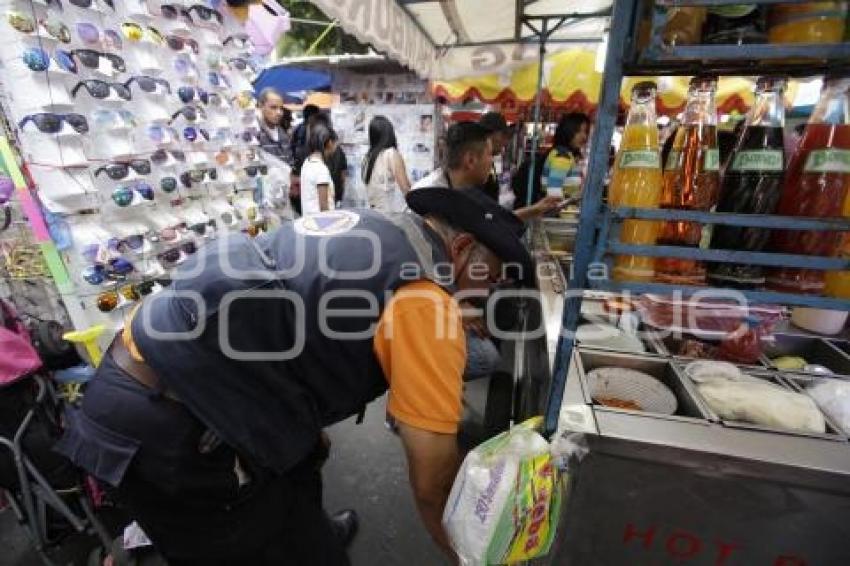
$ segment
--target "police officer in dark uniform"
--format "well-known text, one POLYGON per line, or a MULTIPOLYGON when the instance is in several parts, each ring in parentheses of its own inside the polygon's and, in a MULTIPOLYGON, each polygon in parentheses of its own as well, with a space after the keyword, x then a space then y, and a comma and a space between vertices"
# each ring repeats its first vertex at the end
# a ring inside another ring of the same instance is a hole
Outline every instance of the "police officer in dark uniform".
POLYGON ((512 266, 517 278, 530 276, 531 260, 521 241, 522 222, 478 190, 427 188, 411 192, 406 198, 413 213, 389 216, 372 211, 336 210, 302 218, 256 240, 237 233, 209 242, 174 272, 172 286, 143 300, 112 344, 89 385, 81 409, 68 415, 69 426, 57 449, 87 471, 116 488, 117 494, 170 564, 348 564, 345 548, 357 527, 353 511, 330 520, 322 508, 321 466, 329 448, 322 428, 364 411, 365 405, 389 389, 388 410, 398 423, 409 464, 411 484, 423 523, 437 544, 453 555, 439 520, 460 461, 456 441, 466 352, 460 312, 453 295, 461 291, 485 294, 512 266))

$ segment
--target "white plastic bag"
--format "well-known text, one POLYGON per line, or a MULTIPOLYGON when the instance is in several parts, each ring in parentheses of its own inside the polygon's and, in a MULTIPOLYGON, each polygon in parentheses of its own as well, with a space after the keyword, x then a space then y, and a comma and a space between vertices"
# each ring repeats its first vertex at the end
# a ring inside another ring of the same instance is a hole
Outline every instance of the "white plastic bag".
POLYGON ((495 437, 475 448, 467 455, 456 478, 444 511, 443 524, 463 565, 510 564, 547 554, 551 545, 559 516, 561 499, 560 474, 549 451, 549 445, 534 428, 541 420, 535 417, 495 437))
POLYGON ((807 388, 807 392, 815 401, 820 409, 838 425, 845 434, 850 434, 850 382, 834 379, 824 379, 807 388))

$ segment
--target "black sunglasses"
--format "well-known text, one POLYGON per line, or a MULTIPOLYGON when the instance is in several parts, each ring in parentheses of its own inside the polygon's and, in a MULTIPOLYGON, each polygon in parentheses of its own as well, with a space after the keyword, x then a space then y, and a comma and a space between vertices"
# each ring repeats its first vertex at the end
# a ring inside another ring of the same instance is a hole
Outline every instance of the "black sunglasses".
POLYGON ((244 168, 245 173, 250 177, 255 177, 258 173, 262 175, 268 175, 268 167, 265 165, 258 165, 260 166, 251 165, 244 168))
POLYGON ((179 150, 172 150, 158 149, 150 156, 150 160, 154 163, 158 165, 165 163, 168 159, 168 154, 170 153, 173 159, 177 161, 184 162, 186 160, 184 152, 179 150))
POLYGON ((253 45, 253 43, 249 37, 244 35, 231 35, 226 38, 223 42, 224 47, 225 46, 231 43, 238 48, 246 48, 253 45))
POLYGON ((81 88, 85 88, 92 97, 99 99, 104 99, 108 97, 111 89, 121 98, 125 100, 131 100, 132 96, 128 87, 125 84, 108 82, 97 79, 89 79, 78 82, 71 91, 71 96, 75 98, 77 93, 81 88))
POLYGON ((99 168, 93 173, 96 178, 101 172, 105 172, 110 179, 115 180, 122 180, 129 176, 130 169, 141 175, 148 175, 151 171, 151 165, 149 160, 136 159, 126 162, 112 163, 99 168))
POLYGON ((119 72, 126 72, 126 65, 124 60, 119 56, 109 53, 104 53, 89 49, 75 49, 70 52, 84 65, 89 68, 96 69, 99 67, 99 62, 100 58, 105 58, 111 62, 115 70, 119 72))
POLYGON ((152 77, 144 75, 134 76, 127 80, 124 84, 127 88, 134 82, 145 92, 152 93, 156 91, 157 85, 162 85, 169 94, 171 93, 170 83, 164 79, 152 77))
POLYGON ((202 183, 207 175, 211 181, 217 180, 217 170, 213 167, 208 169, 202 169, 183 172, 180 176, 180 180, 184 187, 189 188, 195 183, 202 183))
POLYGON ((42 113, 38 113, 25 116, 18 124, 21 130, 29 122, 34 123, 40 132, 52 134, 58 133, 61 129, 63 121, 73 128, 76 132, 82 134, 87 133, 89 128, 86 118, 79 114, 74 113, 68 114, 42 113))
POLYGON ((184 106, 179 110, 172 115, 171 121, 173 121, 182 115, 187 121, 193 122, 197 120, 200 115, 200 119, 206 119, 206 115, 205 111, 201 108, 197 108, 192 106, 184 106))
MULTIPOLYGON (((96 0, 69 0, 69 3, 75 6, 82 8, 90 8, 94 3, 95 5, 96 0)), ((105 4, 113 10, 115 10, 115 8, 113 0, 99 0, 105 4)), ((61 6, 60 0, 50 0, 48 4, 54 1, 61 6)))
POLYGON ((215 18, 219 25, 223 23, 223 17, 220 11, 198 4, 195 4, 187 10, 191 18, 191 12, 195 11, 202 21, 209 21, 214 18, 215 18))

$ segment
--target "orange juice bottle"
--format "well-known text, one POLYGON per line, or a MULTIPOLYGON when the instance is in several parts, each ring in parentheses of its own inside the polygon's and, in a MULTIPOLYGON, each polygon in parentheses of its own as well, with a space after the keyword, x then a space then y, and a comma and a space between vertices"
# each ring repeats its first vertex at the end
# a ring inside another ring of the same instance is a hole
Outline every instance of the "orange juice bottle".
MULTIPOLYGON (((630 108, 620 147, 616 157, 611 182, 607 192, 610 206, 617 207, 658 208, 661 196, 662 188, 658 130, 656 124, 656 85, 651 82, 640 82, 633 87, 630 108)), ((613 278, 618 281, 628 281, 647 282, 652 280, 654 273, 654 259, 650 257, 634 256, 617 256, 615 260, 613 278)), ((640 220, 625 220, 620 237, 621 243, 647 245, 655 244, 660 228, 660 222, 640 220)))

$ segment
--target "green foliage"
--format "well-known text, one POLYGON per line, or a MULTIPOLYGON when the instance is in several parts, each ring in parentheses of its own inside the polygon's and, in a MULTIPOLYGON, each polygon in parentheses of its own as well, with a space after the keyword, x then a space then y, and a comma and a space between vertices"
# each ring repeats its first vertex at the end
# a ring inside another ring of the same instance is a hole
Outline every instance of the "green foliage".
MULTIPOLYGON (((305 55, 310 46, 320 37, 325 30, 323 26, 293 22, 290 30, 282 37, 277 46, 277 52, 280 57, 291 57, 305 55)), ((333 30, 328 33, 310 55, 327 55, 351 53, 363 54, 368 52, 368 46, 360 43, 352 36, 345 32, 337 25, 333 30)), ((291 17, 330 22, 323 12, 307 0, 277 0, 286 9, 291 17)))

